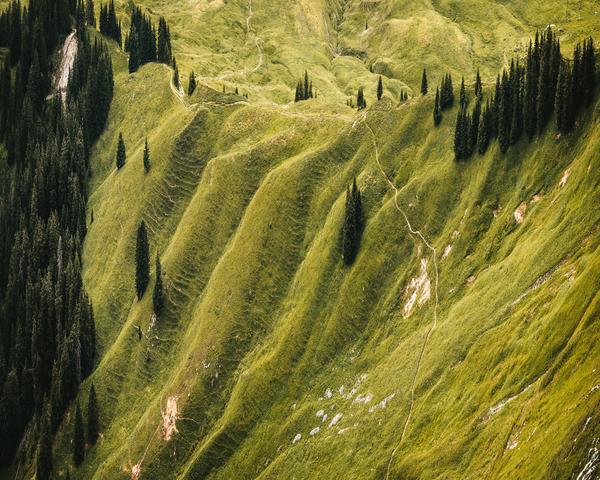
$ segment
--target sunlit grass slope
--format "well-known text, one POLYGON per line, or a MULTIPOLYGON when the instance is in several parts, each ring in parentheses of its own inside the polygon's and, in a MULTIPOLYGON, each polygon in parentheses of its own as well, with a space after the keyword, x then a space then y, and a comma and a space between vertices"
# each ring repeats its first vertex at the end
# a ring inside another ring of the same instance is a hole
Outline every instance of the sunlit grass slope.
MULTIPOLYGON (((575 133, 557 140, 552 126, 531 144, 524 140, 502 156, 496 147, 462 165, 453 162, 454 111, 447 111, 439 128, 432 127, 432 94, 398 105, 396 92, 405 85, 417 90, 422 65, 430 66, 433 80, 445 69, 472 74, 479 64, 490 81, 507 56, 538 27, 553 22, 562 28, 566 46, 592 25, 592 2, 580 2, 580 14, 564 17, 564 10, 534 10, 530 2, 285 2, 244 2, 144 2, 146 7, 170 20, 178 62, 208 77, 234 72, 227 80, 208 79, 191 98, 180 100, 170 88, 170 72, 164 65, 147 65, 130 76, 124 55, 113 51, 116 89, 108 126, 92 153, 89 209, 94 211, 84 249, 84 279, 94 305, 100 352, 99 367, 81 390, 84 405, 90 380, 97 386, 103 436, 71 478, 352 479, 497 479, 568 478, 583 468, 590 448, 600 435, 599 400, 600 234, 600 102, 586 109, 575 133), (134 296, 135 231, 143 219, 148 227, 152 255, 161 254, 167 299, 164 315, 152 321, 151 286, 139 303, 134 296), (355 176, 362 191, 366 224, 358 258, 352 267, 342 265, 340 236, 346 188, 355 176), (360 84, 375 86, 377 71, 393 77, 380 103, 368 92, 369 110, 359 113, 344 106, 345 97, 360 84), (308 65, 321 95, 307 103, 289 104, 289 88, 308 65), (128 156, 124 169, 114 168, 118 132, 123 132, 128 156), (147 136, 151 152, 152 170, 144 175, 141 152, 147 136), (238 83, 251 99, 219 91, 224 83, 230 93, 238 83), (168 400, 177 404, 177 412, 165 422, 168 400), (176 429, 168 439, 164 432, 172 420, 176 429), (256 40, 265 54, 260 69, 256 40), (246 31, 249 5, 252 31, 246 31)), ((64 478, 69 460, 72 422, 67 418, 55 444, 58 478, 64 478)))

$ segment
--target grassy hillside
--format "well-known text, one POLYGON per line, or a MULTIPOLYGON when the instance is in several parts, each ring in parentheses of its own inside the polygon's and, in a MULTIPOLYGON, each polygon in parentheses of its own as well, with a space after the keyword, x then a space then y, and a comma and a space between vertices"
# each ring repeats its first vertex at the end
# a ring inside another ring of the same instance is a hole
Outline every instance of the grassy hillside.
MULTIPOLYGON (((598 26, 594 2, 581 1, 566 12, 551 0, 536 9, 532 2, 436 1, 373 2, 315 1, 141 2, 170 21, 179 67, 202 72, 202 85, 192 98, 180 99, 171 89, 169 68, 149 64, 130 76, 124 55, 113 48, 116 89, 107 129, 93 150, 88 211, 94 211, 84 249, 84 280, 94 305, 101 358, 97 369, 81 390, 84 405, 90 380, 96 385, 101 412, 102 438, 70 478, 118 479, 211 478, 480 479, 577 478, 600 435, 599 400, 600 235, 600 102, 596 101, 584 113, 574 134, 557 139, 552 127, 530 144, 524 140, 503 156, 496 147, 464 164, 453 162, 454 111, 447 111, 439 128, 432 126, 433 95, 396 103, 400 88, 418 89, 421 70, 426 65, 433 85, 444 70, 471 76, 479 65, 487 82, 537 28, 555 22, 565 49, 598 26), (152 255, 161 254, 167 297, 166 313, 156 322, 152 317, 151 286, 139 303, 134 296, 135 233, 142 218, 148 226, 152 255), (343 266, 340 239, 346 188, 355 176, 362 191, 366 224, 358 258, 352 267, 343 266), (307 67, 320 94, 316 100, 290 105, 291 87, 307 67), (369 110, 359 113, 343 105, 360 84, 368 88, 369 110), (123 132, 128 154, 126 166, 117 172, 114 161, 119 130, 123 132), (377 74, 385 74, 386 94, 380 103, 373 99, 377 74), (145 136, 150 143, 152 170, 144 176, 142 154, 145 136), (237 84, 250 98, 220 92, 224 83, 230 93, 237 84)), ((55 444, 58 478, 64 478, 69 460, 72 422, 67 418, 55 444)))

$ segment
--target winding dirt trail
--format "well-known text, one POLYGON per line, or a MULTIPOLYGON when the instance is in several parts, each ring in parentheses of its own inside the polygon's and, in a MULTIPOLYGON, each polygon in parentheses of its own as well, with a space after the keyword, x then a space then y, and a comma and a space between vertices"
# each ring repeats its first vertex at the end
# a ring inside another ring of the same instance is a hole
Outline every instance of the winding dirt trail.
POLYGON ((390 471, 393 460, 404 439, 413 413, 415 402, 415 390, 424 354, 430 338, 437 325, 437 315, 439 298, 438 294, 439 274, 437 262, 437 252, 435 247, 425 237, 419 230, 414 229, 405 212, 398 203, 399 190, 388 176, 380 162, 377 140, 373 130, 367 121, 367 115, 365 112, 363 116, 355 121, 354 126, 359 123, 363 123, 369 132, 375 149, 375 156, 378 167, 382 175, 390 187, 394 192, 394 203, 396 208, 401 214, 411 235, 418 237, 431 252, 435 273, 434 302, 435 300, 433 320, 427 332, 419 353, 410 391, 410 401, 409 410, 399 442, 392 452, 388 465, 385 479, 389 480, 390 471))

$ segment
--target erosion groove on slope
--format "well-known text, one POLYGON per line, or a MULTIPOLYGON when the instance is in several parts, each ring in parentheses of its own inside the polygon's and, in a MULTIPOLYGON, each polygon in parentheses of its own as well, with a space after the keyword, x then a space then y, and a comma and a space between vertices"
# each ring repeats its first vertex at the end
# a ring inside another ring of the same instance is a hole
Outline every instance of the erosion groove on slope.
POLYGON ((435 248, 424 236, 419 230, 415 230, 412 225, 403 209, 399 205, 398 200, 399 190, 386 173, 381 164, 379 157, 379 150, 376 136, 368 121, 367 113, 364 113, 361 120, 369 132, 374 148, 376 162, 379 170, 383 177, 394 193, 394 200, 395 208, 400 212, 411 235, 418 237, 431 252, 432 256, 435 274, 435 300, 433 312, 433 319, 428 329, 420 350, 411 385, 409 410, 407 415, 399 442, 392 452, 389 461, 386 472, 386 480, 389 480, 390 471, 394 456, 404 440, 413 412, 415 400, 415 391, 422 360, 426 348, 430 338, 437 324, 438 296, 438 291, 439 275, 437 263, 437 253, 435 248))

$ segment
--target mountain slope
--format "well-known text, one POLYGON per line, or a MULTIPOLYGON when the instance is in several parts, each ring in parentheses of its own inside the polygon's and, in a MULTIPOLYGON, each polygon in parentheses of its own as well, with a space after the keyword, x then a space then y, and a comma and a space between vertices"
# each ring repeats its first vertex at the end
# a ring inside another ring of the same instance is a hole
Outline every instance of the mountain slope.
MULTIPOLYGON (((506 51, 549 20, 543 10, 534 15, 523 1, 482 8, 483 2, 367 2, 345 4, 301 2, 281 17, 286 1, 195 5, 150 2, 146 5, 173 21, 179 63, 192 67, 191 52, 198 52, 209 76, 235 69, 251 100, 202 87, 192 98, 182 100, 171 91, 169 69, 152 64, 129 76, 124 55, 113 50, 116 87, 109 125, 93 151, 89 209, 95 211, 84 248, 84 278, 95 308, 101 360, 92 378, 98 392, 103 438, 88 454, 76 478, 569 478, 582 470, 598 437, 598 367, 600 171, 600 102, 586 109, 574 134, 557 139, 551 128, 531 144, 523 141, 502 156, 497 145, 463 165, 453 162, 454 109, 445 113, 441 127, 432 126, 433 96, 427 95, 399 105, 391 98, 405 83, 416 89, 422 66, 432 64, 432 84, 445 68, 471 75, 480 63, 491 83, 506 51), (152 319, 151 287, 139 303, 134 294, 135 231, 142 218, 148 224, 152 256, 161 253, 167 296, 167 311, 157 322, 152 319), (302 36, 302 52, 326 59, 328 46, 357 50, 365 13, 376 32, 366 46, 368 63, 347 55, 317 62, 310 71, 322 95, 315 100, 289 106, 289 88, 311 60, 289 51, 302 36), (363 194, 366 226, 357 260, 351 268, 342 264, 340 238, 346 188, 355 176, 363 194), (375 71, 391 72, 393 62, 402 74, 386 82, 386 98, 360 114, 342 105, 359 84, 375 86, 375 71), (423 57, 421 40, 412 37, 437 22, 445 28, 430 27, 441 36, 452 30, 468 47, 423 57), (257 60, 256 42, 243 31, 249 5, 253 6, 250 24, 265 52, 265 67, 250 73, 257 60), (118 131, 123 130, 129 157, 122 171, 113 169, 118 131), (493 16, 508 36, 485 39, 474 34, 493 16), (207 42, 211 35, 233 45, 245 41, 243 51, 215 53, 207 42), (411 54, 394 53, 386 39, 406 30, 411 54), (332 10, 343 16, 337 43, 324 37, 332 25, 332 10), (152 170, 144 176, 141 154, 146 134, 151 148, 152 170), (463 21, 458 4, 468 3, 475 16, 463 21), (217 28, 234 17, 240 24, 226 34, 217 28)), ((55 450, 67 460, 71 435, 68 427, 59 433, 55 450)), ((573 18, 565 44, 589 24, 573 18)), ((206 81, 211 86, 232 88, 236 78, 206 81)))

